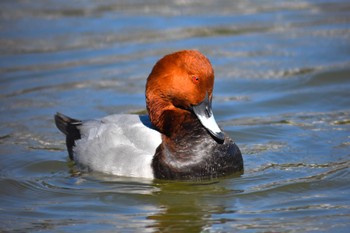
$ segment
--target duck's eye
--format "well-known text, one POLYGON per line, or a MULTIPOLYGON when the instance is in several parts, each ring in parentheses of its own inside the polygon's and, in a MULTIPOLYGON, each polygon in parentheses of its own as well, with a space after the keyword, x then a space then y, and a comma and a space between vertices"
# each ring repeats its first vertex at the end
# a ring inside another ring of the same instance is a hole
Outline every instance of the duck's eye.
POLYGON ((199 77, 194 75, 193 77, 192 75, 192 80, 194 83, 198 83, 199 81, 199 77))

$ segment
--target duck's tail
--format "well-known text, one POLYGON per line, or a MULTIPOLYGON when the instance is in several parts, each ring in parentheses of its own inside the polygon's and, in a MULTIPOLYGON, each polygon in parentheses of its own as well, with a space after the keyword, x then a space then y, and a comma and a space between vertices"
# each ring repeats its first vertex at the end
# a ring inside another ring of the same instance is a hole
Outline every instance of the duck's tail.
POLYGON ((74 119, 64 115, 60 113, 56 113, 54 117, 55 119, 55 123, 57 127, 60 131, 66 135, 66 144, 69 155, 69 156, 73 161, 73 148, 75 145, 75 141, 81 138, 81 134, 79 128, 79 127, 82 123, 80 120, 74 119))

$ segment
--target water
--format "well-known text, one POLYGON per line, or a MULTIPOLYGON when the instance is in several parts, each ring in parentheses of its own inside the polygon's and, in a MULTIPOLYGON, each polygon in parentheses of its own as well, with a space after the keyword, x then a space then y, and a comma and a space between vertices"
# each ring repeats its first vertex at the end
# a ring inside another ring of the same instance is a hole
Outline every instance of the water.
POLYGON ((350 5, 346 0, 332 1, 313 0, 307 1, 173 1, 167 4, 156 1, 43 1, 5 1, 0 2, 0 188, 0 232, 138 232, 348 232, 350 216, 350 151, 350 5), (202 182, 185 182, 153 181, 110 176, 102 174, 81 172, 68 160, 63 135, 54 127, 53 114, 57 111, 82 119, 104 116, 108 114, 137 112, 145 109, 144 96, 145 81, 154 63, 165 54, 186 48, 199 49, 211 59, 216 72, 213 108, 216 118, 241 148, 244 156, 245 174, 202 182))

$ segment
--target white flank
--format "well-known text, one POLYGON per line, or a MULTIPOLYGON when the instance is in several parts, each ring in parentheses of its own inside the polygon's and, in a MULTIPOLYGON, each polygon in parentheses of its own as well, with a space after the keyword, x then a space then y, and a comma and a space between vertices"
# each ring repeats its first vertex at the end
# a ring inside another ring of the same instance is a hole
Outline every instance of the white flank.
POLYGON ((151 167, 151 163, 156 149, 161 143, 161 136, 159 132, 143 124, 139 115, 111 115, 97 120, 85 121, 81 127, 82 138, 76 142, 76 146, 74 149, 74 156, 77 163, 95 171, 121 176, 150 178, 154 178, 153 171, 151 167))

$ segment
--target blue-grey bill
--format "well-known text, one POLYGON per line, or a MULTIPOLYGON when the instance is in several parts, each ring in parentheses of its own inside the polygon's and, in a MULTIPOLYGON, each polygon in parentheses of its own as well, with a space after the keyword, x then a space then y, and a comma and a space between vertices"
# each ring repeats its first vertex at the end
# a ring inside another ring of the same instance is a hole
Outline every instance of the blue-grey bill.
POLYGON ((193 106, 193 110, 195 114, 200 121, 203 126, 207 129, 210 134, 218 140, 220 141, 224 141, 225 136, 224 134, 219 127, 215 119, 211 106, 211 102, 208 97, 208 93, 207 93, 205 98, 200 104, 193 106))

